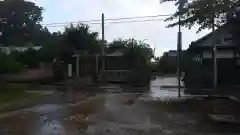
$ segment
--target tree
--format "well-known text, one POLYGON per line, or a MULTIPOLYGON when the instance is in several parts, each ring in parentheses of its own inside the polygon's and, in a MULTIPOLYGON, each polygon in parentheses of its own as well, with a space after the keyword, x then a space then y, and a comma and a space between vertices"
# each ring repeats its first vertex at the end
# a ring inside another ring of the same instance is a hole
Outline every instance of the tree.
MULTIPOLYGON (((193 0, 183 5, 181 12, 178 10, 172 15, 168 18, 167 17, 166 21, 172 21, 180 16, 181 16, 182 20, 180 22, 176 21, 168 25, 168 27, 173 27, 179 24, 186 27, 190 28, 194 25, 197 24, 201 27, 199 27, 198 31, 200 31, 206 28, 211 28, 213 23, 213 17, 216 21, 215 26, 220 26, 225 23, 227 15, 228 14, 233 11, 233 9, 239 5, 240 1, 238 0, 193 0)), ((160 0, 160 3, 175 1, 175 5, 179 7, 179 0, 160 0)))
POLYGON ((91 32, 89 26, 84 24, 80 24, 76 26, 72 25, 70 27, 66 27, 64 33, 63 31, 62 40, 63 44, 61 46, 61 53, 60 51, 62 58, 64 58, 66 60, 70 58, 75 52, 80 52, 89 54, 93 54, 100 53, 101 46, 100 45, 100 41, 98 38, 98 33, 96 32, 91 32))
POLYGON ((145 64, 149 64, 151 60, 154 56, 153 51, 149 44, 147 44, 141 41, 138 41, 134 39, 124 39, 126 40, 121 39, 117 39, 107 45, 110 46, 105 50, 108 52, 115 52, 120 50, 120 51, 124 53, 124 55, 130 60, 131 58, 133 62, 144 62, 145 64))
MULTIPOLYGON (((39 25, 42 20, 42 14, 43 8, 36 5, 35 3, 23 0, 3 0, 5 1, 0 1, 0 29, 3 34, 0 39, 1 43, 1 44, 8 45, 17 45, 19 46, 24 44, 28 42, 35 43, 36 43, 36 36, 41 35, 42 32, 46 32, 48 30, 39 25)), ((40 40, 39 36, 37 40, 38 41, 40 40)))
POLYGON ((107 48, 105 49, 107 53, 110 53, 115 52, 119 50, 122 51, 126 49, 127 48, 127 44, 126 40, 121 39, 117 39, 109 43, 107 48))
POLYGON ((177 58, 173 56, 170 56, 166 55, 166 53, 164 53, 164 55, 159 59, 157 68, 160 73, 167 74, 175 74, 177 70, 177 58))
POLYGON ((240 55, 240 45, 239 47, 240 43, 240 10, 238 9, 235 10, 231 13, 233 14, 229 14, 227 18, 227 26, 228 24, 230 26, 230 30, 229 30, 232 36, 232 39, 230 39, 230 43, 232 43, 236 45, 237 45, 237 50, 240 55))
POLYGON ((63 51, 61 47, 63 46, 63 35, 62 33, 58 31, 59 32, 54 32, 51 34, 50 35, 46 40, 46 41, 42 46, 42 47, 39 51, 39 53, 40 61, 45 62, 52 62, 54 58, 59 58, 61 54, 62 50, 63 51))

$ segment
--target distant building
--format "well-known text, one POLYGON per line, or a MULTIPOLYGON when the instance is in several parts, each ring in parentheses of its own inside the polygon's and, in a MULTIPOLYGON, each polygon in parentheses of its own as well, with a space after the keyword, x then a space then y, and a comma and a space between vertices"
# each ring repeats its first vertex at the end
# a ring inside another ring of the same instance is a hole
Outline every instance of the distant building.
POLYGON ((177 50, 169 50, 168 52, 164 52, 163 56, 177 57, 177 50))
POLYGON ((3 47, 1 45, 0 49, 2 53, 3 52, 7 54, 9 54, 14 51, 23 52, 28 50, 29 49, 33 49, 37 51, 41 49, 43 47, 39 46, 27 47, 13 47, 15 46, 3 47))

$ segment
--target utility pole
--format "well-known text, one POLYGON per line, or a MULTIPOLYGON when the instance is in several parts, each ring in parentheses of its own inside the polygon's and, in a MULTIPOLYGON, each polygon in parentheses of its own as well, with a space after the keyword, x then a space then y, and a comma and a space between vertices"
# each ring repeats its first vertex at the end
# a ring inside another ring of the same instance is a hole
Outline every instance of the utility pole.
MULTIPOLYGON (((178 31, 177 42, 177 63, 178 69, 177 67, 178 82, 178 96, 180 99, 181 95, 181 60, 182 44, 182 35, 180 21, 181 23, 181 15, 179 15, 178 31)), ((179 0, 179 12, 181 12, 183 7, 186 2, 186 0, 179 0)))
POLYGON ((214 15, 213 13, 212 32, 212 51, 213 65, 213 86, 214 92, 217 88, 218 74, 217 75, 218 70, 217 69, 217 61, 216 54, 217 50, 216 45, 216 41, 215 43, 216 39, 215 28, 215 22, 214 15))
POLYGON ((102 47, 101 51, 102 61, 102 68, 101 77, 101 81, 103 81, 104 77, 105 63, 105 56, 104 58, 105 54, 105 50, 104 52, 105 44, 105 31, 104 26, 105 28, 104 23, 104 18, 105 20, 104 15, 104 13, 102 13, 102 19, 101 17, 102 23, 102 47))
POLYGON ((178 36, 177 51, 177 61, 178 69, 177 67, 178 81, 178 96, 180 99, 181 95, 181 59, 182 45, 182 35, 180 22, 181 20, 180 15, 179 18, 179 27, 178 36))

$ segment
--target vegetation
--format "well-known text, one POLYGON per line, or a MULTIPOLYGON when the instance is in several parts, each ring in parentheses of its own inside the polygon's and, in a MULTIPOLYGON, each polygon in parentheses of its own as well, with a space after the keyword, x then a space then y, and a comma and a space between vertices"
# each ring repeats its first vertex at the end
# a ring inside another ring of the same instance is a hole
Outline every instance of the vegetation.
POLYGON ((34 3, 23 0, 3 0, 5 1, 0 1, 0 17, 1 19, 0 24, 1 28, 0 29, 3 34, 0 39, 0 43, 4 45, 13 46, 23 46, 27 43, 29 43, 35 45, 42 45, 45 40, 45 39, 49 33, 47 29, 42 27, 40 23, 42 20, 42 14, 43 8, 38 6, 34 3))
POLYGON ((96 32, 91 32, 89 27, 88 25, 80 24, 75 26, 73 25, 69 26, 71 27, 66 27, 64 32, 62 34, 62 39, 63 43, 59 51, 60 59, 67 60, 72 57, 72 54, 76 52, 80 53, 89 54, 93 54, 100 53, 100 41, 98 38, 98 33, 96 32))
POLYGON ((109 43, 109 47, 105 50, 108 52, 113 52, 120 51, 124 53, 125 63, 125 64, 129 66, 129 69, 131 69, 134 71, 130 74, 130 78, 129 78, 132 83, 137 84, 145 82, 147 82, 150 80, 151 70, 151 61, 154 56, 152 48, 147 44, 141 41, 138 41, 134 39, 129 39, 125 40, 119 39, 109 43))
POLYGON ((165 54, 163 56, 158 59, 157 58, 157 63, 156 68, 157 66, 157 72, 159 72, 161 74, 175 74, 177 71, 177 58, 175 57, 170 57, 165 54))
POLYGON ((18 73, 23 69, 23 65, 14 59, 11 55, 7 55, 3 53, 0 53, 0 74, 7 73, 18 73))
POLYGON ((45 28, 41 25, 43 8, 35 4, 35 3, 23 0, 9 0, 5 1, 0 1, 0 16, 1 20, 0 20, 2 36, 0 36, 0 45, 7 47, 19 46, 24 47, 41 46, 42 48, 38 51, 32 49, 22 52, 14 51, 9 54, 5 54, 1 57, 7 57, 10 60, 5 61, 4 58, 0 59, 0 67, 1 73, 15 73, 20 70, 24 67, 33 68, 39 67, 40 62, 52 62, 54 58, 69 63, 72 63, 72 56, 74 53, 89 54, 100 54, 102 46, 104 46, 107 53, 116 51, 120 50, 124 53, 124 57, 126 61, 130 68, 137 72, 132 74, 135 78, 134 80, 141 78, 148 78, 150 72, 150 68, 151 60, 153 57, 153 51, 148 44, 144 43, 144 42, 133 39, 121 40, 123 39, 116 40, 108 44, 106 40, 103 44, 99 37, 99 33, 91 31, 88 25, 83 24, 71 25, 65 28, 64 32, 58 32, 50 33, 47 28, 45 28), (143 74, 139 74, 140 71, 143 74))
MULTIPOLYGON (((182 7, 181 10, 176 10, 176 12, 170 17, 165 20, 168 21, 173 21, 174 19, 178 19, 179 16, 181 16, 182 20, 181 19, 180 24, 189 28, 190 28, 196 24, 200 25, 199 26, 199 31, 200 31, 206 28, 212 28, 213 20, 214 18, 216 21, 215 26, 220 26, 226 22, 228 15, 232 14, 240 3, 240 1, 236 0, 196 0, 192 1, 180 0, 183 1, 180 6, 179 4, 180 4, 179 0, 160 0, 161 3, 175 1, 175 5, 178 6, 182 7)), ((179 24, 179 23, 180 22, 176 21, 168 25, 168 27, 173 27, 179 24)))
POLYGON ((9 56, 13 57, 15 60, 24 65, 30 68, 34 68, 39 67, 40 59, 39 54, 40 56, 39 51, 35 50, 30 48, 30 49, 27 50, 23 52, 16 51, 12 52, 11 53, 9 56))
POLYGON ((38 97, 41 94, 35 93, 27 93, 26 90, 26 86, 22 84, 10 84, 12 85, 1 84, 0 89, 0 111, 4 111, 8 110, 17 109, 21 108, 22 106, 26 106, 26 104, 29 104, 29 100, 30 101, 34 98, 38 97))

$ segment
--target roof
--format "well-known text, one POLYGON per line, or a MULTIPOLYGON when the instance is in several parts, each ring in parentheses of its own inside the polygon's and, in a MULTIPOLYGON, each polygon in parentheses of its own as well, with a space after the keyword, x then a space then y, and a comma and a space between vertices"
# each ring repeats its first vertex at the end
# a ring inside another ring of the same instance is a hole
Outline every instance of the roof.
MULTIPOLYGON (((191 46, 199 43, 205 40, 211 36, 212 36, 213 32, 210 32, 210 33, 195 41, 191 43, 191 46)), ((216 33, 230 25, 227 24, 225 24, 219 27, 219 28, 215 30, 215 34, 216 33)))
POLYGON ((120 51, 116 51, 116 52, 106 54, 106 56, 112 56, 117 57, 125 55, 120 51))

